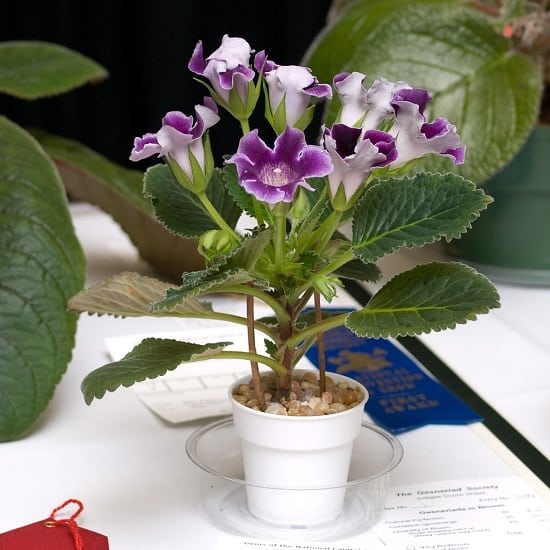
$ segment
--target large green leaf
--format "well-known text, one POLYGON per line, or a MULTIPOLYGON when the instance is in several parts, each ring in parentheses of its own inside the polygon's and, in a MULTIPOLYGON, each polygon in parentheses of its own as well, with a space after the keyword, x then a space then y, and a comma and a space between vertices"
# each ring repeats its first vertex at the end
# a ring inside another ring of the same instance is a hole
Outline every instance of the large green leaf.
MULTIPOLYGON (((519 149, 536 123, 542 90, 541 72, 531 59, 521 54, 510 51, 508 41, 498 33, 485 17, 458 0, 357 0, 332 24, 322 31, 307 54, 305 61, 322 81, 331 82, 334 74, 343 71, 359 71, 368 75, 367 84, 380 77, 393 81, 406 80, 411 86, 427 88, 434 96, 426 113, 429 119, 442 116, 455 123, 467 150, 466 164, 454 168, 448 159, 431 155, 418 164, 419 170, 432 171, 453 170, 478 183, 482 182, 504 165, 519 149)), ((332 109, 329 119, 336 114, 332 109)))
POLYGON ((183 272, 204 268, 204 260, 197 250, 197 241, 193 239, 185 239, 171 233, 155 218, 151 204, 142 194, 144 172, 123 168, 79 143, 65 138, 38 131, 35 135, 57 166, 66 189, 74 200, 83 200, 99 207, 116 221, 127 234, 143 258, 161 275, 173 280, 178 280, 183 272))
MULTIPOLYGON (((168 166, 164 165, 156 165, 146 170, 144 189, 147 196, 152 200, 157 218, 164 224, 168 230, 183 237, 197 237, 206 231, 219 228, 209 215, 206 209, 197 196, 181 186, 176 180, 168 166)), ((235 226, 241 214, 241 210, 236 204, 224 185, 221 170, 216 169, 208 185, 207 196, 224 219, 231 227, 235 226)))
POLYGON ((450 173, 444 175, 420 173, 413 176, 379 180, 366 190, 354 212, 353 227, 353 253, 365 263, 373 262, 403 246, 413 247, 428 244, 444 237, 448 240, 459 237, 479 215, 491 200, 482 190, 460 176, 450 173))
POLYGON ((205 360, 227 347, 232 342, 222 342, 203 344, 197 344, 168 339, 146 338, 124 357, 119 361, 102 366, 88 374, 83 381, 81 387, 86 403, 90 404, 94 398, 102 398, 107 391, 114 391, 121 386, 127 387, 137 382, 158 377, 178 367, 181 363, 205 360))
POLYGON ((346 324, 356 335, 377 338, 382 338, 417 335, 423 333, 453 328, 458 324, 475 319, 478 314, 486 313, 492 308, 499 307, 499 296, 491 282, 484 276, 467 266, 456 263, 432 263, 420 265, 396 276, 383 286, 362 309, 352 313, 347 317, 346 324))
POLYGON ((108 74, 104 68, 92 60, 81 54, 68 49, 62 46, 45 42, 27 41, 13 41, 0 43, 0 92, 12 95, 19 98, 30 100, 62 93, 71 90, 88 82, 96 82, 106 78, 108 74))
POLYGON ((45 408, 65 370, 71 357, 77 320, 76 314, 67 312, 68 298, 81 289, 84 281, 85 262, 83 253, 74 232, 64 191, 54 166, 38 144, 29 134, 7 119, 0 117, 0 282, 0 434, 0 441, 15 439, 25 433, 45 408))
MULTIPOLYGON (((154 316, 156 312, 150 309, 149 304, 162 300, 167 292, 172 287, 168 283, 136 273, 124 272, 113 276, 81 291, 70 299, 69 308, 75 311, 101 315, 106 314, 125 317, 154 316)), ((178 301, 177 306, 172 308, 170 312, 157 313, 160 316, 174 315, 182 316, 210 311, 209 305, 201 303, 193 298, 178 301)))

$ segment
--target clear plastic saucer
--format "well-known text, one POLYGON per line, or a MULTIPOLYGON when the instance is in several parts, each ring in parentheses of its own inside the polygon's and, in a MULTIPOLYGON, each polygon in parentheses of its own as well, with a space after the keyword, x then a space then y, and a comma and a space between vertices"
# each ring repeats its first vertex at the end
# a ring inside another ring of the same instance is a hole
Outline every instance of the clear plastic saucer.
POLYGON ((351 466, 348 480, 344 485, 303 489, 309 492, 314 500, 316 491, 334 490, 340 494, 343 486, 345 490, 343 510, 336 520, 325 525, 305 526, 274 526, 255 517, 248 510, 246 492, 247 483, 243 478, 243 471, 239 441, 234 430, 232 419, 228 418, 213 422, 195 431, 186 442, 186 450, 189 457, 203 472, 202 489, 202 506, 209 517, 220 528, 232 534, 249 537, 293 540, 326 541, 342 539, 368 530, 380 517, 383 511, 390 472, 402 461, 403 449, 399 441, 389 433, 374 425, 364 422, 359 435, 354 443, 351 466))

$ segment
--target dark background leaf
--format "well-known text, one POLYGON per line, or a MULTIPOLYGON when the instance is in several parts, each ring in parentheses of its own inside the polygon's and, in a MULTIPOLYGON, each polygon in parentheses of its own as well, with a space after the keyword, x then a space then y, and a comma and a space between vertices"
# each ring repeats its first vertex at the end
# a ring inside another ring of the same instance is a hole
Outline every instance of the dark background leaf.
POLYGON ((77 52, 68 49, 60 45, 35 41, 12 41, 0 43, 0 92, 6 93, 22 99, 36 99, 66 92, 82 85, 86 82, 104 80, 108 75, 107 71, 96 62, 77 52))
POLYGON ((70 296, 80 290, 84 283, 85 260, 80 245, 75 236, 63 188, 52 163, 32 137, 6 118, 0 116, 0 149, 2 156, 0 165, 0 441, 11 440, 23 435, 46 407, 71 357, 77 320, 76 314, 67 312, 67 302, 70 296))
POLYGON ((320 80, 330 82, 334 74, 343 71, 358 71, 368 75, 367 84, 380 77, 393 81, 404 80, 412 86, 426 88, 432 92, 433 100, 425 113, 430 120, 442 115, 456 125, 467 150, 466 164, 454 168, 448 160, 431 155, 418 164, 418 169, 426 171, 446 171, 451 169, 480 184, 505 164, 524 142, 537 119, 542 89, 542 78, 534 62, 524 55, 510 51, 508 43, 479 12, 466 8, 462 0, 359 0, 351 4, 338 20, 318 37, 306 56, 306 61, 320 80))
POLYGON ((88 148, 74 141, 37 130, 35 135, 56 164, 66 188, 72 199, 86 201, 99 207, 116 221, 127 234, 140 253, 141 257, 149 263, 161 277, 174 281, 179 280, 182 272, 204 268, 203 258, 197 251, 196 239, 185 239, 171 233, 155 218, 151 204, 142 194, 144 172, 129 169, 119 166, 88 148))

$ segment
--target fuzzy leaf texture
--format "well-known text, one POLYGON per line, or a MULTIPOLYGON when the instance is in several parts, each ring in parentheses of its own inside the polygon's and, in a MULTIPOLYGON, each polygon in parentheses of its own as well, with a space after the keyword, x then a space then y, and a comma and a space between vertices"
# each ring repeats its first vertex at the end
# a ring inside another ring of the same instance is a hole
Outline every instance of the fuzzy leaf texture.
POLYGON ((223 174, 223 178, 227 187, 229 192, 242 211, 246 212, 251 216, 255 216, 255 207, 253 195, 247 192, 239 183, 237 173, 236 166, 232 164, 224 165, 223 174))
POLYGON ((85 201, 99 207, 116 221, 126 233, 143 258, 161 275, 171 280, 178 280, 182 272, 204 268, 204 260, 197 250, 197 242, 193 239, 185 239, 171 233, 154 217, 152 205, 142 194, 143 172, 122 167, 75 141, 40 131, 33 133, 54 161, 69 195, 75 200, 85 201))
MULTIPOLYGON (((217 224, 213 221, 197 196, 185 189, 177 182, 168 166, 160 164, 148 169, 145 174, 144 187, 144 194, 152 200, 154 211, 159 220, 169 231, 182 237, 198 237, 207 230, 218 229, 217 224)), ((241 211, 225 187, 220 170, 216 169, 208 185, 206 193, 214 206, 230 227, 234 227, 241 215, 241 211)))
POLYGON ((0 428, 0 441, 13 440, 23 435, 46 407, 71 358, 78 315, 67 311, 67 300, 81 289, 84 283, 85 261, 82 250, 74 232, 63 187, 54 166, 36 141, 25 131, 4 117, 0 117, 0 283, 0 428))
POLYGON ((471 224, 492 199, 470 182, 457 175, 450 173, 444 175, 419 173, 409 177, 380 180, 368 187, 354 211, 352 244, 354 255, 366 263, 373 262, 403 246, 412 247, 426 245, 442 238, 449 240, 458 237, 469 228, 471 224))
MULTIPOLYGON (((155 311, 149 308, 150 304, 164 298, 171 285, 156 279, 132 272, 123 272, 98 283, 80 292, 71 298, 69 302, 69 308, 75 311, 101 315, 105 314, 124 317, 155 316, 155 311)), ((172 315, 183 316, 203 313, 211 310, 208 306, 192 298, 180 301, 171 311, 172 315)), ((170 313, 163 312, 156 315, 165 316, 170 313)))
POLYGON ((31 41, 9 41, 0 43, 0 92, 8 94, 21 99, 31 100, 54 95, 69 91, 88 82, 97 82, 106 78, 108 74, 104 68, 84 55, 70 50, 62 46, 45 42, 31 41))
POLYGON ((82 382, 81 389, 87 404, 91 403, 94 398, 102 398, 107 391, 111 392, 122 386, 127 387, 146 379, 153 379, 175 369, 182 363, 204 360, 228 346, 232 342, 222 342, 203 344, 198 344, 167 339, 147 338, 135 347, 119 361, 107 364, 89 373, 82 382))
POLYGON ((177 288, 170 288, 163 299, 151 304, 151 311, 171 310, 183 300, 206 293, 219 292, 224 292, 226 287, 235 285, 246 284, 255 280, 253 275, 255 264, 264 249, 270 241, 272 234, 271 228, 257 231, 247 236, 232 250, 227 254, 219 258, 218 262, 206 269, 198 271, 185 273, 182 276, 182 285, 177 288))
MULTIPOLYGON (((381 76, 391 81, 405 80, 410 86, 428 89, 434 97, 426 112, 427 118, 445 117, 455 125, 467 149, 466 164, 453 167, 448 159, 429 154, 417 166, 422 171, 446 171, 450 169, 477 183, 483 182, 503 166, 519 149, 536 123, 543 86, 541 71, 532 59, 522 54, 511 51, 508 42, 484 16, 461 0, 357 0, 343 10, 338 18, 318 35, 303 60, 322 82, 331 82, 333 75, 343 71, 358 71, 367 75, 367 85, 381 76)), ((333 102, 327 119, 333 120, 337 109, 337 102, 333 102)))
POLYGON ((476 319, 478 314, 488 313, 489 309, 500 307, 498 292, 487 278, 466 265, 455 263, 433 263, 417 266, 394 277, 379 290, 363 308, 350 314, 346 320, 346 326, 359 336, 377 338, 385 338, 416 335, 429 332, 453 328, 457 325, 476 319))
POLYGON ((381 273, 379 269, 375 264, 371 263, 366 264, 359 260, 352 260, 334 272, 336 276, 344 279, 348 279, 367 282, 376 282, 380 277, 381 273))
POLYGON ((207 293, 226 292, 228 287, 239 285, 246 284, 254 280, 253 276, 246 271, 238 268, 227 268, 224 270, 211 272, 207 270, 183 274, 183 285, 177 288, 169 288, 163 298, 150 305, 150 312, 157 312, 161 315, 167 312, 174 312, 179 304, 192 298, 207 293))

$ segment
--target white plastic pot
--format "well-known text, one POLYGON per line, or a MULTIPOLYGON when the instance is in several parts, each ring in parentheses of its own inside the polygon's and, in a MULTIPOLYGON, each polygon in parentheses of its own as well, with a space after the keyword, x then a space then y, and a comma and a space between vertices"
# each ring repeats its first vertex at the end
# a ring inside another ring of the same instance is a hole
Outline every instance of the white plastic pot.
POLYGON ((249 377, 239 380, 229 389, 235 431, 240 439, 248 507, 251 514, 262 521, 279 526, 306 527, 325 524, 336 519, 342 509, 354 441, 360 433, 368 393, 364 386, 347 377, 330 373, 334 380, 346 380, 351 385, 360 386, 364 393, 364 400, 352 408, 342 412, 321 416, 285 416, 270 414, 248 408, 232 398, 233 390, 237 385, 248 382, 249 377))

